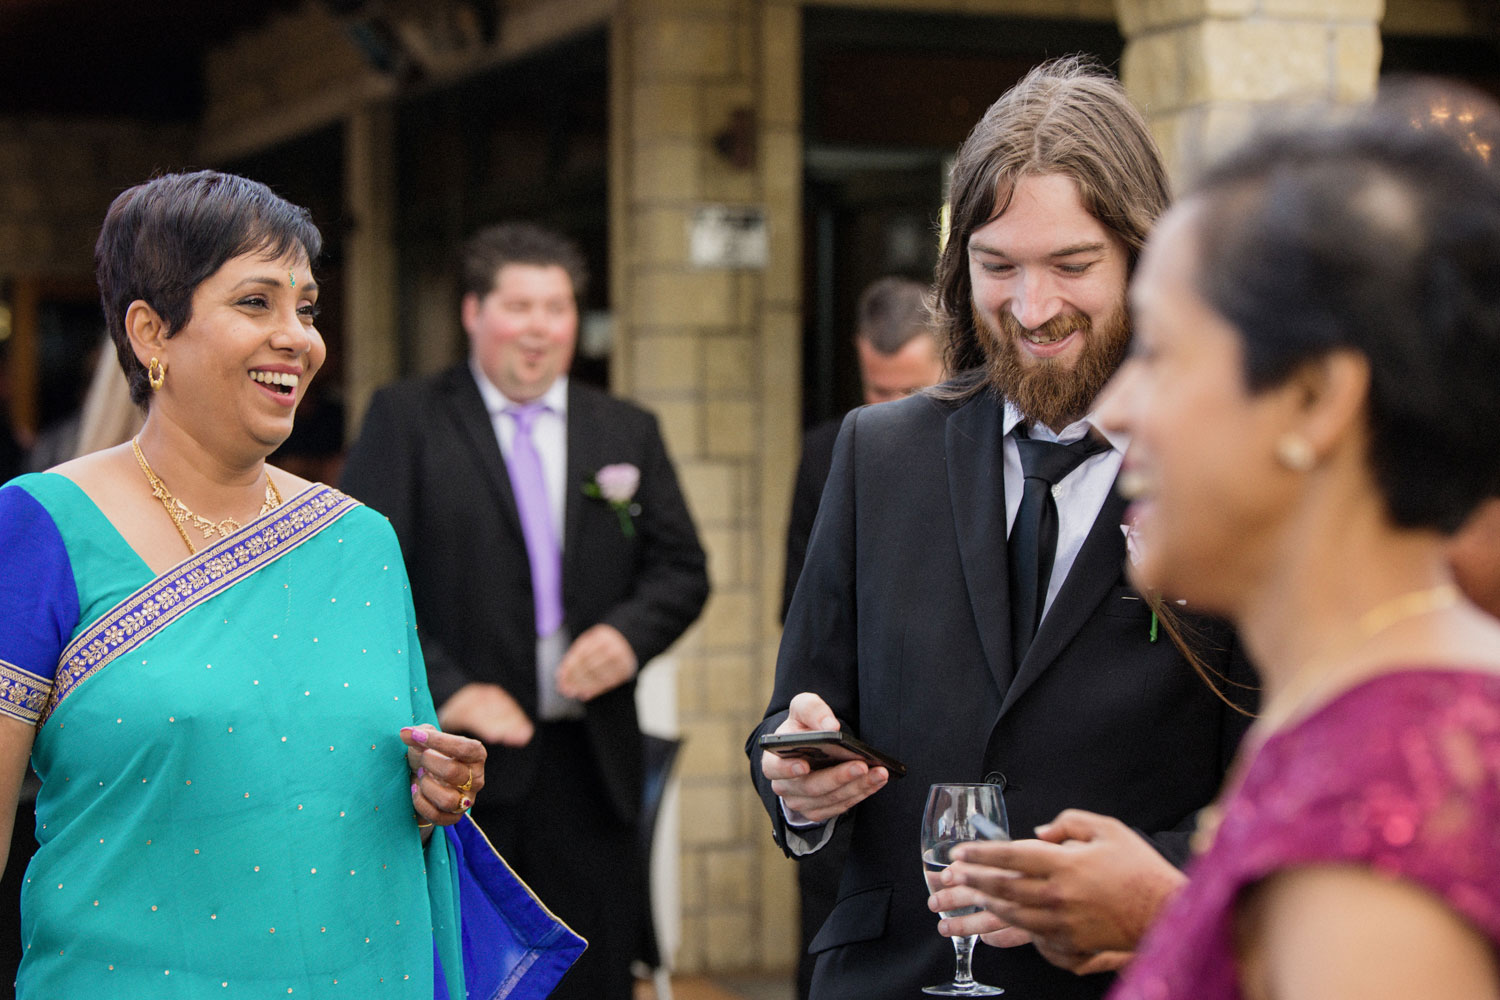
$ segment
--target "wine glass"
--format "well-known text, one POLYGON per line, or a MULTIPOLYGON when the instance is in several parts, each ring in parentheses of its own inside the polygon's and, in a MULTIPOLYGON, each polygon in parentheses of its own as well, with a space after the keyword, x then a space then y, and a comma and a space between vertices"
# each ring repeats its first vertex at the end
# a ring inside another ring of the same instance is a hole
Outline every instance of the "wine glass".
MULTIPOLYGON (((949 866, 952 847, 964 842, 996 838, 997 833, 1008 838, 1008 820, 999 787, 992 784, 933 784, 930 789, 922 822, 921 847, 924 876, 930 891, 941 889, 940 873, 949 866), (975 826, 975 816, 982 817, 980 823, 985 829, 975 826)), ((977 934, 951 938, 955 951, 956 968, 953 980, 947 984, 924 987, 923 993, 945 996, 991 996, 1003 993, 1004 989, 976 982, 971 971, 972 954, 977 934)), ((978 912, 981 907, 973 906, 941 913, 945 919, 978 912)))

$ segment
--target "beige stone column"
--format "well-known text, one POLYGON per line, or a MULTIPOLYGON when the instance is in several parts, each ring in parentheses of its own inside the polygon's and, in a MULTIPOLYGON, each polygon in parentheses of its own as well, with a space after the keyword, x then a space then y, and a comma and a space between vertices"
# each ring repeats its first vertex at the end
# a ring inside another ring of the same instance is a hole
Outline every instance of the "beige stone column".
POLYGON ((611 296, 615 318, 614 389, 657 413, 708 552, 713 594, 702 619, 678 646, 680 723, 687 749, 681 761, 682 941, 675 965, 684 972, 789 966, 795 930, 792 865, 778 855, 768 862, 769 824, 752 790, 740 748, 764 707, 777 640, 781 559, 779 548, 799 445, 800 265, 799 13, 795 4, 761 0, 620 0, 611 23, 611 296), (688 235, 697 211, 708 205, 764 210, 769 232, 769 257, 764 267, 694 266, 688 235), (738 113, 752 124, 750 156, 737 166, 714 143, 738 113))
POLYGON ((1123 84, 1147 114, 1174 178, 1179 185, 1211 158, 1241 138, 1259 114, 1275 106, 1359 102, 1374 95, 1380 60, 1379 23, 1384 11, 1384 0, 1115 0, 1119 24, 1127 40, 1122 69, 1123 84))
POLYGON ((362 422, 365 407, 374 390, 397 377, 396 253, 394 242, 395 191, 394 116, 388 104, 369 104, 350 114, 345 124, 345 204, 352 224, 347 243, 342 300, 346 314, 344 326, 344 382, 346 393, 346 433, 352 439, 362 422))

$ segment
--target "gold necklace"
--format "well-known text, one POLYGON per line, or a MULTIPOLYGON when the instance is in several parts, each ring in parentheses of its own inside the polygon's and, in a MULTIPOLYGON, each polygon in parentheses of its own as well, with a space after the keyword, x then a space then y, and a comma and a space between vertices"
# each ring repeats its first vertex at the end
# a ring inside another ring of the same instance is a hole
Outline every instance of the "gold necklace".
MULTIPOLYGON (((171 493, 146 460, 139 446, 138 437, 132 439, 132 447, 136 458, 151 487, 153 495, 159 500, 192 555, 197 551, 184 526, 184 522, 190 522, 203 533, 203 539, 209 539, 215 532, 223 539, 243 526, 233 518, 225 518, 217 522, 211 521, 193 512, 171 493)), ((267 471, 265 496, 260 515, 266 514, 280 506, 283 500, 271 477, 267 471)))
MULTIPOLYGON (((1404 621, 1440 611, 1456 605, 1460 598, 1460 591, 1453 583, 1446 583, 1435 587, 1410 591, 1384 601, 1368 610, 1358 618, 1355 636, 1343 655, 1350 656, 1383 632, 1404 621)), ((1304 710, 1309 702, 1349 677, 1349 668, 1320 671, 1318 666, 1334 658, 1326 652, 1313 658, 1293 676, 1258 718, 1255 727, 1262 739, 1282 728, 1304 710)))

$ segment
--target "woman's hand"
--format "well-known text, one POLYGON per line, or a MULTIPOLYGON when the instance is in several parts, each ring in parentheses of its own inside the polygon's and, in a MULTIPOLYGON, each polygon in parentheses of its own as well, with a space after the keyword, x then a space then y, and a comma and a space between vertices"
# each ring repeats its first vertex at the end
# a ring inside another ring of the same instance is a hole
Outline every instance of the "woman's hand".
POLYGON ((1024 931, 1048 961, 1081 974, 1120 968, 1168 899, 1185 883, 1186 877, 1155 850, 1150 843, 1117 819, 1079 810, 1066 810, 1050 823, 1036 829, 1036 840, 970 842, 953 848, 954 863, 942 873, 943 887, 929 899, 933 911, 949 911, 976 904, 984 908, 981 914, 941 921, 940 932, 948 935, 980 933, 987 943, 1010 946, 1018 940, 992 940, 986 916, 996 919, 1011 932, 1024 931))
POLYGON ((407 761, 411 776, 411 794, 418 825, 425 830, 432 825, 453 825, 471 807, 484 784, 485 746, 471 738, 443 732, 430 724, 414 727, 403 727, 399 735, 407 747, 407 761))

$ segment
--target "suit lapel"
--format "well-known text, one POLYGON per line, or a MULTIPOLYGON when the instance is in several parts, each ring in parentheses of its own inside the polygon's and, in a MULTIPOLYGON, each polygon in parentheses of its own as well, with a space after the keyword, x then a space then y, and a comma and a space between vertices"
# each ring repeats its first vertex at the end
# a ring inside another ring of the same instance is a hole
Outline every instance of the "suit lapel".
POLYGON ((1056 658, 1090 618, 1120 578, 1125 556, 1125 543, 1121 525, 1126 503, 1113 486, 1052 606, 1043 619, 1037 634, 1005 696, 1001 709, 1002 716, 1056 658))
POLYGON ((950 495, 961 565, 984 655, 999 692, 1009 689, 1013 672, 1010 631, 1003 459, 1003 407, 986 393, 967 402, 950 416, 944 432, 950 495))
POLYGON ((467 364, 461 364, 450 369, 443 383, 444 401, 465 445, 470 448, 504 515, 519 534, 520 519, 508 475, 495 433, 493 424, 467 364))

